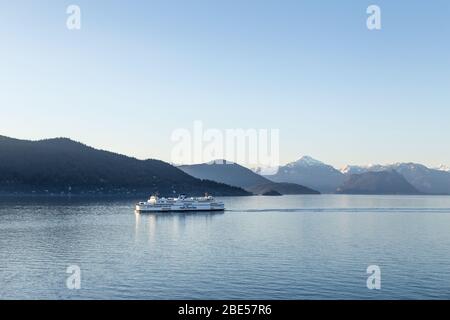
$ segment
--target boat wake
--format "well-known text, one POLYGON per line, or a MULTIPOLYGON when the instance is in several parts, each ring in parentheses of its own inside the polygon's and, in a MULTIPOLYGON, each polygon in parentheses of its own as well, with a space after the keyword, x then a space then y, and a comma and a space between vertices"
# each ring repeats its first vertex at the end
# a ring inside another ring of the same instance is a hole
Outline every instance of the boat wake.
POLYGON ((270 212, 293 213, 297 212, 304 213, 450 213, 450 208, 407 208, 403 207, 401 208, 288 208, 246 209, 239 209, 241 210, 233 209, 227 210, 227 212, 236 212, 259 213, 270 212))

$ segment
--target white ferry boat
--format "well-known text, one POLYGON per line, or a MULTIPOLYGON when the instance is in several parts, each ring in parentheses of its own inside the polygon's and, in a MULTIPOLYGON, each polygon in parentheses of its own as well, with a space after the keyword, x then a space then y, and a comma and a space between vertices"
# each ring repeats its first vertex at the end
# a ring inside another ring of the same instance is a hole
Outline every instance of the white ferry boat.
POLYGON ((224 203, 217 201, 211 196, 206 195, 205 197, 197 198, 188 198, 182 195, 177 198, 159 198, 156 196, 151 196, 147 202, 139 202, 136 206, 136 212, 174 212, 197 211, 225 211, 224 203))

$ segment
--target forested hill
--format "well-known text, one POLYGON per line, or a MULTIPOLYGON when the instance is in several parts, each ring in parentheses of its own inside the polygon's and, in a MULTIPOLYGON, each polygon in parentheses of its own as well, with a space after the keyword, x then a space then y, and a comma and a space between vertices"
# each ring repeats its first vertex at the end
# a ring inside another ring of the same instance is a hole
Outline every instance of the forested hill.
POLYGON ((66 138, 60 138, 36 141, 21 140, 0 136, 0 194, 60 194, 101 195, 149 194, 156 193, 167 196, 182 193, 194 196, 202 195, 206 192, 217 196, 248 195, 243 189, 211 181, 197 179, 169 164, 159 160, 141 160, 110 152, 96 149, 66 138))

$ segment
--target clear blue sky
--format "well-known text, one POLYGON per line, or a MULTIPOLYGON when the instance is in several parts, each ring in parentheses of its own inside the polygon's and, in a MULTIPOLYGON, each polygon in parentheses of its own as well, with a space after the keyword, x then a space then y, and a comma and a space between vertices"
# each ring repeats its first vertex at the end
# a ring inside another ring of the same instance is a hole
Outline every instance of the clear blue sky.
POLYGON ((414 161, 429 165, 450 164, 450 2, 446 0, 422 1, 333 1, 204 0, 162 1, 30 1, 1 1, 0 10, 0 111, 0 134, 20 138, 33 139, 66 136, 93 146, 143 158, 158 158, 169 161, 171 148, 170 135, 175 128, 191 128, 194 120, 202 120, 208 128, 280 128, 281 160, 284 164, 307 154, 334 165, 414 161), (366 7, 371 4, 380 5, 382 12, 382 31, 369 31, 366 27, 366 7), (73 32, 66 29, 66 6, 78 4, 82 11, 82 30, 73 32))

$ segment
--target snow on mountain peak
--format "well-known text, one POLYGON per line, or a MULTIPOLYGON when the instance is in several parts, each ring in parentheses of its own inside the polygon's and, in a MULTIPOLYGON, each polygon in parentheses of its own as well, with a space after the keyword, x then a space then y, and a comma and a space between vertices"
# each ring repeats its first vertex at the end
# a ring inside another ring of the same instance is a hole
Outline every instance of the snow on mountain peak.
POLYGON ((438 167, 434 169, 441 171, 450 172, 450 166, 445 165, 441 165, 438 167))
POLYGON ((340 169, 340 172, 344 174, 350 174, 359 173, 365 169, 366 168, 362 166, 352 165, 346 165, 340 169))
POLYGON ((370 164, 368 165, 361 165, 363 166, 357 165, 347 165, 340 169, 340 172, 347 175, 358 174, 364 173, 368 171, 377 171, 378 167, 381 167, 378 165, 370 164))
POLYGON ((287 165, 288 167, 303 166, 320 166, 324 165, 324 163, 309 156, 303 156, 298 160, 287 165))
POLYGON ((340 172, 347 175, 358 174, 369 172, 378 172, 383 171, 390 170, 396 166, 396 164, 388 164, 384 165, 376 164, 370 164, 366 165, 347 165, 344 167, 340 169, 340 172))
MULTIPOLYGON (((348 165, 340 169, 342 173, 347 175, 364 173, 365 172, 376 172, 394 170, 401 170, 420 171, 428 168, 424 165, 413 163, 406 163, 396 162, 398 163, 386 164, 372 164, 359 166, 357 165, 348 165)), ((445 169, 445 166, 441 166, 440 169, 436 168, 438 170, 450 172, 450 168, 445 169)))

